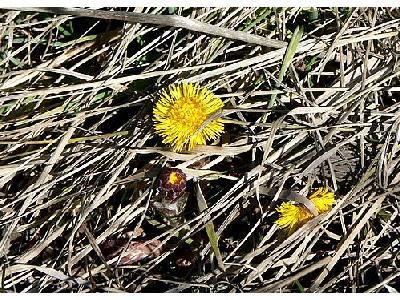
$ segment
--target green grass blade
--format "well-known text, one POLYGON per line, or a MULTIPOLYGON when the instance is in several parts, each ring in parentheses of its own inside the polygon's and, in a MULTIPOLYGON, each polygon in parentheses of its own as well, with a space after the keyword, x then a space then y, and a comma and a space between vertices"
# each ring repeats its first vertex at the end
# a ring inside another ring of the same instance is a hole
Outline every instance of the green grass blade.
MULTIPOLYGON (((295 54, 303 33, 303 27, 301 26, 297 26, 294 32, 290 42, 287 48, 283 61, 279 74, 278 79, 280 83, 283 79, 289 66, 290 65, 295 54)), ((268 104, 268 108, 272 108, 275 104, 276 94, 273 94, 270 99, 268 104)))
MULTIPOLYGON (((218 265, 225 272, 225 268, 222 260, 222 256, 219 249, 218 245, 218 241, 219 237, 215 231, 213 222, 208 222, 205 226, 206 232, 210 242, 211 246, 212 249, 217 259, 218 265)), ((200 186, 198 182, 196 182, 196 193, 198 204, 198 205, 200 212, 201 212, 207 209, 207 205, 204 197, 201 190, 200 186)))

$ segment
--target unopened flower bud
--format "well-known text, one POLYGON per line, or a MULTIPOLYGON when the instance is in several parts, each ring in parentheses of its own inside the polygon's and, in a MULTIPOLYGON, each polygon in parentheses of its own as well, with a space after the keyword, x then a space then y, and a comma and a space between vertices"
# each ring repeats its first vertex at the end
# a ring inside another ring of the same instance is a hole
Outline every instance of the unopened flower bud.
POLYGON ((164 193, 167 200, 173 202, 185 192, 186 188, 186 176, 180 169, 176 168, 165 168, 161 173, 159 177, 159 190, 164 193))

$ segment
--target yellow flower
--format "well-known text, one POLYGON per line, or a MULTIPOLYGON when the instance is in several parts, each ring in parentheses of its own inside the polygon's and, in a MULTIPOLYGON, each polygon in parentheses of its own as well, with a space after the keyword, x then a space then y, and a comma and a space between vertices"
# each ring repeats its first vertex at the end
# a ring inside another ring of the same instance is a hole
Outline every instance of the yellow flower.
POLYGON ((329 192, 327 187, 323 188, 320 188, 310 196, 309 195, 309 199, 313 202, 317 209, 319 213, 324 213, 330 211, 334 203, 335 204, 336 203, 334 198, 334 194, 333 192, 329 192))
MULTIPOLYGON (((280 214, 280 218, 275 222, 279 228, 284 229, 289 236, 295 231, 306 223, 314 217, 312 213, 302 204, 296 204, 287 202, 283 202, 277 209, 280 214)), ((329 211, 335 203, 334 194, 333 192, 329 192, 327 187, 323 188, 320 188, 309 197, 317 209, 318 213, 324 213, 329 211)))
POLYGON ((309 221, 313 216, 306 207, 300 204, 298 205, 287 202, 283 202, 277 209, 281 216, 276 222, 279 228, 283 229, 290 235, 299 228, 309 221))
POLYGON ((208 123, 206 121, 211 116, 224 106, 224 102, 206 88, 201 88, 198 84, 186 83, 170 86, 168 90, 164 90, 161 97, 156 104, 153 110, 153 115, 154 125, 156 133, 163 137, 163 143, 170 144, 175 151, 182 151, 185 146, 190 151, 197 145, 205 145, 206 141, 218 138, 224 129, 223 120, 219 118, 208 123))

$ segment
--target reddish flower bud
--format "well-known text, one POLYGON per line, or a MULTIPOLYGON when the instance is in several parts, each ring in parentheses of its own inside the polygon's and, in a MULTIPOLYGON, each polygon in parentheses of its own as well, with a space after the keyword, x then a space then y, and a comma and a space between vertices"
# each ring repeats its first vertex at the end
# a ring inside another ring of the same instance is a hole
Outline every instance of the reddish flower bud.
POLYGON ((164 193, 167 200, 173 202, 185 192, 186 186, 186 176, 180 169, 176 168, 164 168, 160 174, 159 179, 159 190, 164 193))

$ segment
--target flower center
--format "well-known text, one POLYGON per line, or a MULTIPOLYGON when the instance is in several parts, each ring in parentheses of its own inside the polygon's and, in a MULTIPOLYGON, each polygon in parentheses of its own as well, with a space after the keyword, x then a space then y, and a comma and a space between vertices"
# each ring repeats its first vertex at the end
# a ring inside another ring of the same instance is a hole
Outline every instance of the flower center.
POLYGON ((182 98, 178 99, 170 111, 171 120, 178 126, 187 131, 193 132, 197 130, 202 124, 206 120, 207 116, 205 112, 205 108, 201 102, 195 99, 182 97, 182 98))
POLYGON ((182 179, 182 177, 176 172, 171 172, 169 175, 169 179, 168 179, 170 184, 175 185, 180 183, 182 179))

